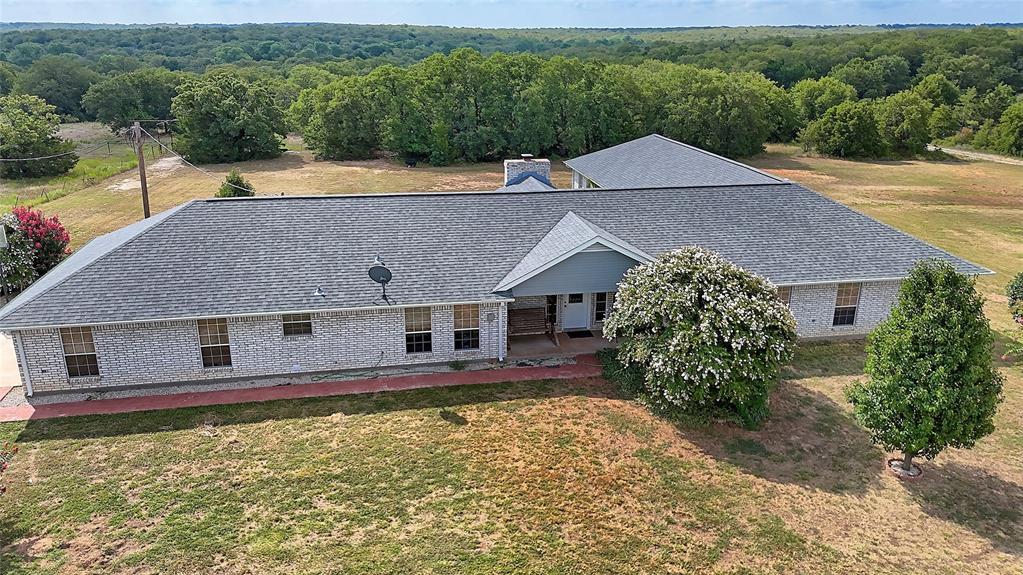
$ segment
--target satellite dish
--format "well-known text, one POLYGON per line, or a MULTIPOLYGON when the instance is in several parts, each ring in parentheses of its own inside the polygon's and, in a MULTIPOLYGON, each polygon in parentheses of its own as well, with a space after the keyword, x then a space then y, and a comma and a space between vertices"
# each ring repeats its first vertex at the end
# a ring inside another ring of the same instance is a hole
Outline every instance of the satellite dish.
POLYGON ((381 285, 382 291, 382 298, 385 303, 389 305, 392 303, 386 293, 386 285, 392 280, 392 273, 377 255, 368 271, 368 274, 371 280, 381 285))
POLYGON ((377 256, 368 271, 369 277, 375 282, 384 286, 392 280, 392 273, 386 266, 379 256, 377 256))

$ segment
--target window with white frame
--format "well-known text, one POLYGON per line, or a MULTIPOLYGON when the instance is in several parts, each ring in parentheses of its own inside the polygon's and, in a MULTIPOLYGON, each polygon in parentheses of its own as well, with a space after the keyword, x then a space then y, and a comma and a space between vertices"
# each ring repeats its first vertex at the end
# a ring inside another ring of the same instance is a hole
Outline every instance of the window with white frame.
POLYGON ((406 353, 410 354, 417 353, 427 353, 432 352, 432 338, 431 307, 415 307, 413 308, 405 308, 406 353))
POLYGON ((454 350, 477 350, 480 346, 480 335, 479 324, 480 312, 478 304, 466 304, 462 305, 455 305, 453 310, 454 324, 454 350))
POLYGON ((854 325, 860 294, 861 283, 845 283, 838 285, 833 320, 833 326, 845 326, 854 325))
POLYGON ((607 313, 607 308, 608 300, 607 293, 602 292, 594 294, 594 322, 602 322, 605 320, 607 313))
POLYGON ((283 335, 290 336, 312 335, 312 325, 311 314, 306 313, 304 314, 282 314, 283 335))
POLYGON ((72 378, 100 376, 97 356, 92 332, 90 327, 72 327, 59 329, 68 376, 72 378))
POLYGON ((777 288, 777 296, 779 300, 787 306, 790 306, 791 299, 792 287, 790 286, 781 286, 777 288))
POLYGON ((203 368, 230 367, 232 362, 227 318, 197 319, 197 327, 203 368))

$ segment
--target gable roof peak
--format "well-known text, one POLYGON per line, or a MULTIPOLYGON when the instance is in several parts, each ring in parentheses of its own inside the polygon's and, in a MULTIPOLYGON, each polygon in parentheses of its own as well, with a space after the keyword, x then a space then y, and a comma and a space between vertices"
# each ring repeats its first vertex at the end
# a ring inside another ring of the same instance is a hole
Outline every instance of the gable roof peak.
POLYGON ((652 257, 644 252, 580 216, 570 209, 533 247, 498 284, 493 291, 498 292, 507 290, 597 243, 619 252, 640 262, 650 261, 652 257))

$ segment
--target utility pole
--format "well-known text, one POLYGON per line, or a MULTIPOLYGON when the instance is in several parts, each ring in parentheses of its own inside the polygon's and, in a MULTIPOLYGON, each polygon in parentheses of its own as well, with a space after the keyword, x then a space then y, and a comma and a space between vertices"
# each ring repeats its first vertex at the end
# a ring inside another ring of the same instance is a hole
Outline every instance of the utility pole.
POLYGON ((140 180, 144 215, 145 219, 150 217, 150 210, 145 165, 145 157, 142 139, 142 130, 139 122, 137 121, 133 124, 132 135, 138 162, 140 180))

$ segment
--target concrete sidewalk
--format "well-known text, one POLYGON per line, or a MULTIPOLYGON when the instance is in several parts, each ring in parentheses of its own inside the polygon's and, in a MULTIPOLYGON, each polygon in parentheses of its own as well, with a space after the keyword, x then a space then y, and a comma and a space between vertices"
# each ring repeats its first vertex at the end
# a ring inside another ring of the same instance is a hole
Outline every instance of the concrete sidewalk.
POLYGON ((570 379, 599 376, 602 370, 595 355, 578 355, 575 363, 551 367, 508 367, 484 370, 422 374, 277 386, 111 399, 0 408, 0 422, 23 421, 85 415, 109 414, 203 406, 331 396, 451 386, 514 382, 549 379, 570 379))

